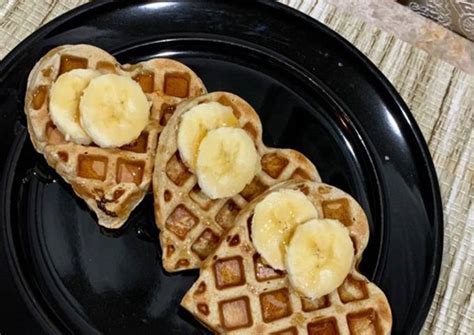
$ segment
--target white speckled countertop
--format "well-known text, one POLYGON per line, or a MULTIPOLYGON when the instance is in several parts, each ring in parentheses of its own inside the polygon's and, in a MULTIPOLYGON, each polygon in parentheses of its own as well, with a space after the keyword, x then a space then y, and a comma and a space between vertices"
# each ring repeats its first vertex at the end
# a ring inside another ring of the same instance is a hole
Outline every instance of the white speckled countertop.
MULTIPOLYGON (((319 2, 324 2, 336 6, 337 8, 363 20, 367 23, 379 28, 414 46, 423 50, 430 54, 458 67, 469 74, 474 75, 474 43, 463 37, 432 21, 417 14, 408 8, 398 3, 394 0, 325 0, 319 2)), ((289 1, 293 3, 297 1, 289 1)))

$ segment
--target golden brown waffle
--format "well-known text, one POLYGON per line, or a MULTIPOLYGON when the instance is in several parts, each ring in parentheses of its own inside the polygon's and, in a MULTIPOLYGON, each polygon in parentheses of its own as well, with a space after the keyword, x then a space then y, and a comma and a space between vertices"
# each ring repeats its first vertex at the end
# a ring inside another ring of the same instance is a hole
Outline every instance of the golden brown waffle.
POLYGON ((250 235, 250 224, 255 205, 265 197, 267 192, 253 201, 235 218, 235 223, 215 252, 203 263, 199 278, 183 298, 181 305, 191 312, 196 318, 215 333, 257 334, 386 334, 390 332, 392 321, 391 311, 384 293, 374 284, 358 272, 357 267, 368 241, 369 232, 367 219, 363 210, 351 196, 329 185, 304 181, 290 181, 278 185, 270 191, 285 188, 301 190, 315 205, 320 217, 338 219, 348 228, 355 248, 355 255, 352 269, 342 285, 332 293, 315 300, 302 299, 291 287, 285 272, 274 270, 263 262, 253 246, 250 235))
POLYGON ((107 228, 118 228, 122 226, 131 212, 141 201, 149 189, 153 169, 155 152, 159 134, 177 104, 184 99, 197 96, 206 92, 204 85, 194 72, 181 63, 167 59, 154 59, 132 65, 121 65, 109 54, 103 50, 89 45, 64 45, 51 50, 37 63, 29 75, 25 101, 25 109, 30 137, 36 150, 44 155, 49 165, 55 169, 73 188, 76 194, 85 200, 88 205, 97 215, 99 224, 107 228), (53 125, 48 110, 48 94, 52 84, 60 74, 78 68, 96 69, 104 73, 113 73, 131 77, 138 82, 152 104, 150 122, 137 140, 120 148, 112 149, 104 149, 93 145, 85 146, 66 141, 62 133, 53 125))
POLYGON ((295 150, 267 148, 262 141, 262 129, 259 117, 253 108, 241 98, 233 94, 224 92, 214 92, 185 102, 179 105, 176 111, 163 131, 158 146, 155 172, 153 178, 156 222, 160 230, 160 241, 163 252, 163 266, 167 271, 172 272, 200 267, 201 262, 212 252, 218 244, 222 235, 232 226, 234 217, 253 199, 271 186, 283 181, 298 178, 319 181, 319 176, 315 167, 305 156, 295 150), (214 101, 233 108, 234 115, 238 118, 242 128, 247 131, 255 143, 261 159, 262 170, 241 193, 231 198, 211 200, 199 188, 196 177, 181 160, 177 146, 177 132, 181 115, 197 104, 214 101))

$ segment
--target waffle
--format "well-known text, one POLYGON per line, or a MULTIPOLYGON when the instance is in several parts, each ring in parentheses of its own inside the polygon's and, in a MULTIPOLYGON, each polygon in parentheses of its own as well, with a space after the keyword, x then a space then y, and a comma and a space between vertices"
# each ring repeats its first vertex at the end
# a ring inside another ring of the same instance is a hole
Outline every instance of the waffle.
POLYGON ((197 96, 206 92, 204 85, 194 72, 181 63, 167 59, 154 59, 132 65, 121 65, 108 53, 96 47, 88 45, 65 45, 53 49, 40 59, 29 75, 25 101, 25 109, 30 137, 35 149, 44 155, 49 165, 54 168, 65 181, 71 184, 76 194, 86 201, 91 210, 95 212, 98 218, 98 223, 103 227, 116 229, 123 225, 131 212, 140 202, 150 188, 155 152, 159 134, 174 110, 176 104, 187 98, 197 96), (152 104, 150 121, 137 140, 120 148, 104 149, 93 145, 85 146, 66 141, 63 135, 52 123, 48 110, 48 93, 52 84, 59 75, 76 68, 84 68, 97 69, 103 73, 113 73, 131 77, 138 82, 152 104))
POLYGON ((319 176, 315 167, 305 156, 295 150, 267 148, 262 141, 262 128, 257 112, 246 102, 234 94, 223 92, 214 92, 185 102, 178 106, 176 111, 165 128, 159 141, 156 159, 156 167, 153 179, 156 222, 160 230, 160 241, 163 252, 163 266, 169 273, 189 269, 199 268, 202 262, 217 246, 222 236, 233 224, 233 219, 249 202, 271 186, 285 180, 297 178, 319 181, 319 176), (231 106, 242 127, 254 141, 261 159, 262 170, 242 192, 230 198, 211 200, 199 188, 196 177, 181 160, 177 146, 177 132, 181 115, 197 104, 216 101, 224 105, 231 106))
POLYGON ((392 321, 391 311, 387 299, 381 290, 358 272, 357 267, 368 241, 369 232, 367 219, 362 209, 354 199, 347 194, 329 185, 304 181, 288 181, 277 186, 271 190, 284 188, 299 189, 314 203, 321 217, 339 219, 349 230, 355 249, 354 263, 350 272, 341 286, 331 293, 318 299, 312 300, 300 297, 291 287, 285 272, 274 270, 265 264, 254 248, 250 236, 250 224, 255 206, 267 193, 255 199, 235 218, 235 223, 215 252, 203 263, 199 278, 183 298, 181 305, 188 310, 202 323, 215 333, 251 334, 386 334, 390 332, 392 321))

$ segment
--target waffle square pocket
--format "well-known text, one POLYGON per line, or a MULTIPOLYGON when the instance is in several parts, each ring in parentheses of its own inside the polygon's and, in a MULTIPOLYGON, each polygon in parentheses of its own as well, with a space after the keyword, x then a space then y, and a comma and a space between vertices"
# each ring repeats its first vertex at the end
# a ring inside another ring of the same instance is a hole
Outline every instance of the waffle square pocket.
POLYGON ((374 284, 357 271, 357 267, 368 242, 369 228, 366 215, 360 206, 351 196, 336 188, 325 184, 306 181, 288 181, 277 185, 251 202, 247 206, 236 218, 234 226, 229 230, 221 244, 203 263, 198 279, 183 298, 181 305, 215 333, 250 334, 376 334, 380 335, 389 333, 392 323, 392 317, 390 307, 384 293, 374 284), (313 204, 322 220, 335 213, 324 211, 325 204, 336 204, 344 213, 337 212, 352 223, 347 227, 352 241, 358 243, 358 248, 354 248, 354 256, 351 268, 343 283, 329 294, 313 299, 301 296, 289 281, 289 274, 285 271, 277 271, 263 263, 252 242, 251 235, 251 219, 255 212, 255 208, 267 195, 282 190, 290 190, 301 191, 313 204), (231 285, 214 285, 220 266, 238 259, 239 267, 228 264, 230 268, 235 268, 238 276, 229 275, 230 282, 239 283, 231 285), (199 313, 198 305, 206 304, 209 313, 205 314, 199 313), (242 319, 232 318, 233 312, 243 311, 242 319), (231 304, 226 312, 222 312, 222 305, 231 304), (222 315, 230 315, 228 320, 222 315), (237 239, 240 243, 231 243, 237 239))
POLYGON ((81 44, 60 46, 51 50, 37 62, 29 75, 24 108, 27 119, 29 135, 36 151, 44 155, 48 163, 73 189, 76 194, 83 199, 97 216, 99 225, 112 229, 120 228, 125 223, 131 212, 141 201, 149 190, 155 161, 155 154, 159 136, 167 120, 177 104, 184 100, 206 93, 206 88, 196 74, 186 66, 176 61, 168 59, 153 59, 135 64, 120 65, 116 59, 105 51, 94 46, 81 44), (118 147, 101 147, 98 143, 82 138, 77 139, 60 130, 52 117, 50 107, 53 87, 61 75, 70 73, 79 69, 91 73, 96 77, 112 74, 136 81, 150 104, 149 116, 143 131, 133 140, 118 147))

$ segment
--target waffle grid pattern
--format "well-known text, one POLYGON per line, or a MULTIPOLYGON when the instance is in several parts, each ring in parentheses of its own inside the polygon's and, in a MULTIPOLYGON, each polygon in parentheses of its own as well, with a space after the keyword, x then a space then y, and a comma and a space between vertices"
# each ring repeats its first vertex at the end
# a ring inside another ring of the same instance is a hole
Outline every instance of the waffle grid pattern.
POLYGON ((201 263, 216 247, 224 233, 232 226, 233 220, 238 213, 242 209, 253 199, 273 185, 280 182, 296 178, 302 178, 310 180, 320 180, 318 173, 312 163, 300 153, 289 149, 275 149, 265 147, 261 139, 262 130, 259 118, 253 108, 240 98, 230 93, 215 92, 204 96, 196 98, 180 106, 165 130, 159 144, 155 176, 155 205, 156 221, 160 230, 160 240, 163 251, 163 263, 166 270, 171 272, 199 267, 201 263), (242 192, 231 198, 212 200, 205 195, 199 188, 196 177, 180 159, 177 147, 176 133, 179 126, 179 117, 193 106, 207 101, 217 101, 225 105, 231 106, 243 129, 247 131, 255 142, 258 152, 261 156, 262 170, 242 192))
POLYGON ((328 185, 299 181, 290 181, 276 187, 302 190, 316 206, 321 217, 335 218, 345 223, 348 228, 356 250, 354 264, 350 274, 339 288, 326 296, 313 300, 302 298, 294 292, 289 283, 285 272, 276 271, 264 264, 252 245, 250 233, 250 226, 254 207, 266 193, 250 204, 248 208, 237 217, 235 225, 228 233, 216 251, 204 264, 199 278, 183 298, 182 305, 216 333, 259 334, 386 334, 391 325, 391 315, 389 305, 382 291, 357 272, 357 266, 368 240, 368 224, 363 210, 350 196, 328 185), (327 206, 333 207, 330 215, 323 210, 327 206))
POLYGON ((170 113, 174 112, 174 106, 185 98, 200 95, 206 91, 200 79, 187 67, 175 61, 164 59, 156 59, 132 65, 120 65, 111 55, 100 49, 87 45, 68 45, 53 49, 39 61, 30 74, 25 105, 30 135, 36 150, 44 154, 47 161, 65 180, 71 184, 75 192, 86 201, 90 208, 97 214, 99 223, 108 228, 118 228, 124 224, 130 213, 149 190, 154 163, 154 157, 159 135, 170 113), (152 104, 150 122, 136 141, 117 149, 104 149, 94 145, 84 146, 67 141, 63 135, 54 125, 50 118, 48 110, 48 96, 50 87, 56 78, 61 74, 77 68, 95 69, 103 73, 114 73, 130 77, 138 82, 152 104))

